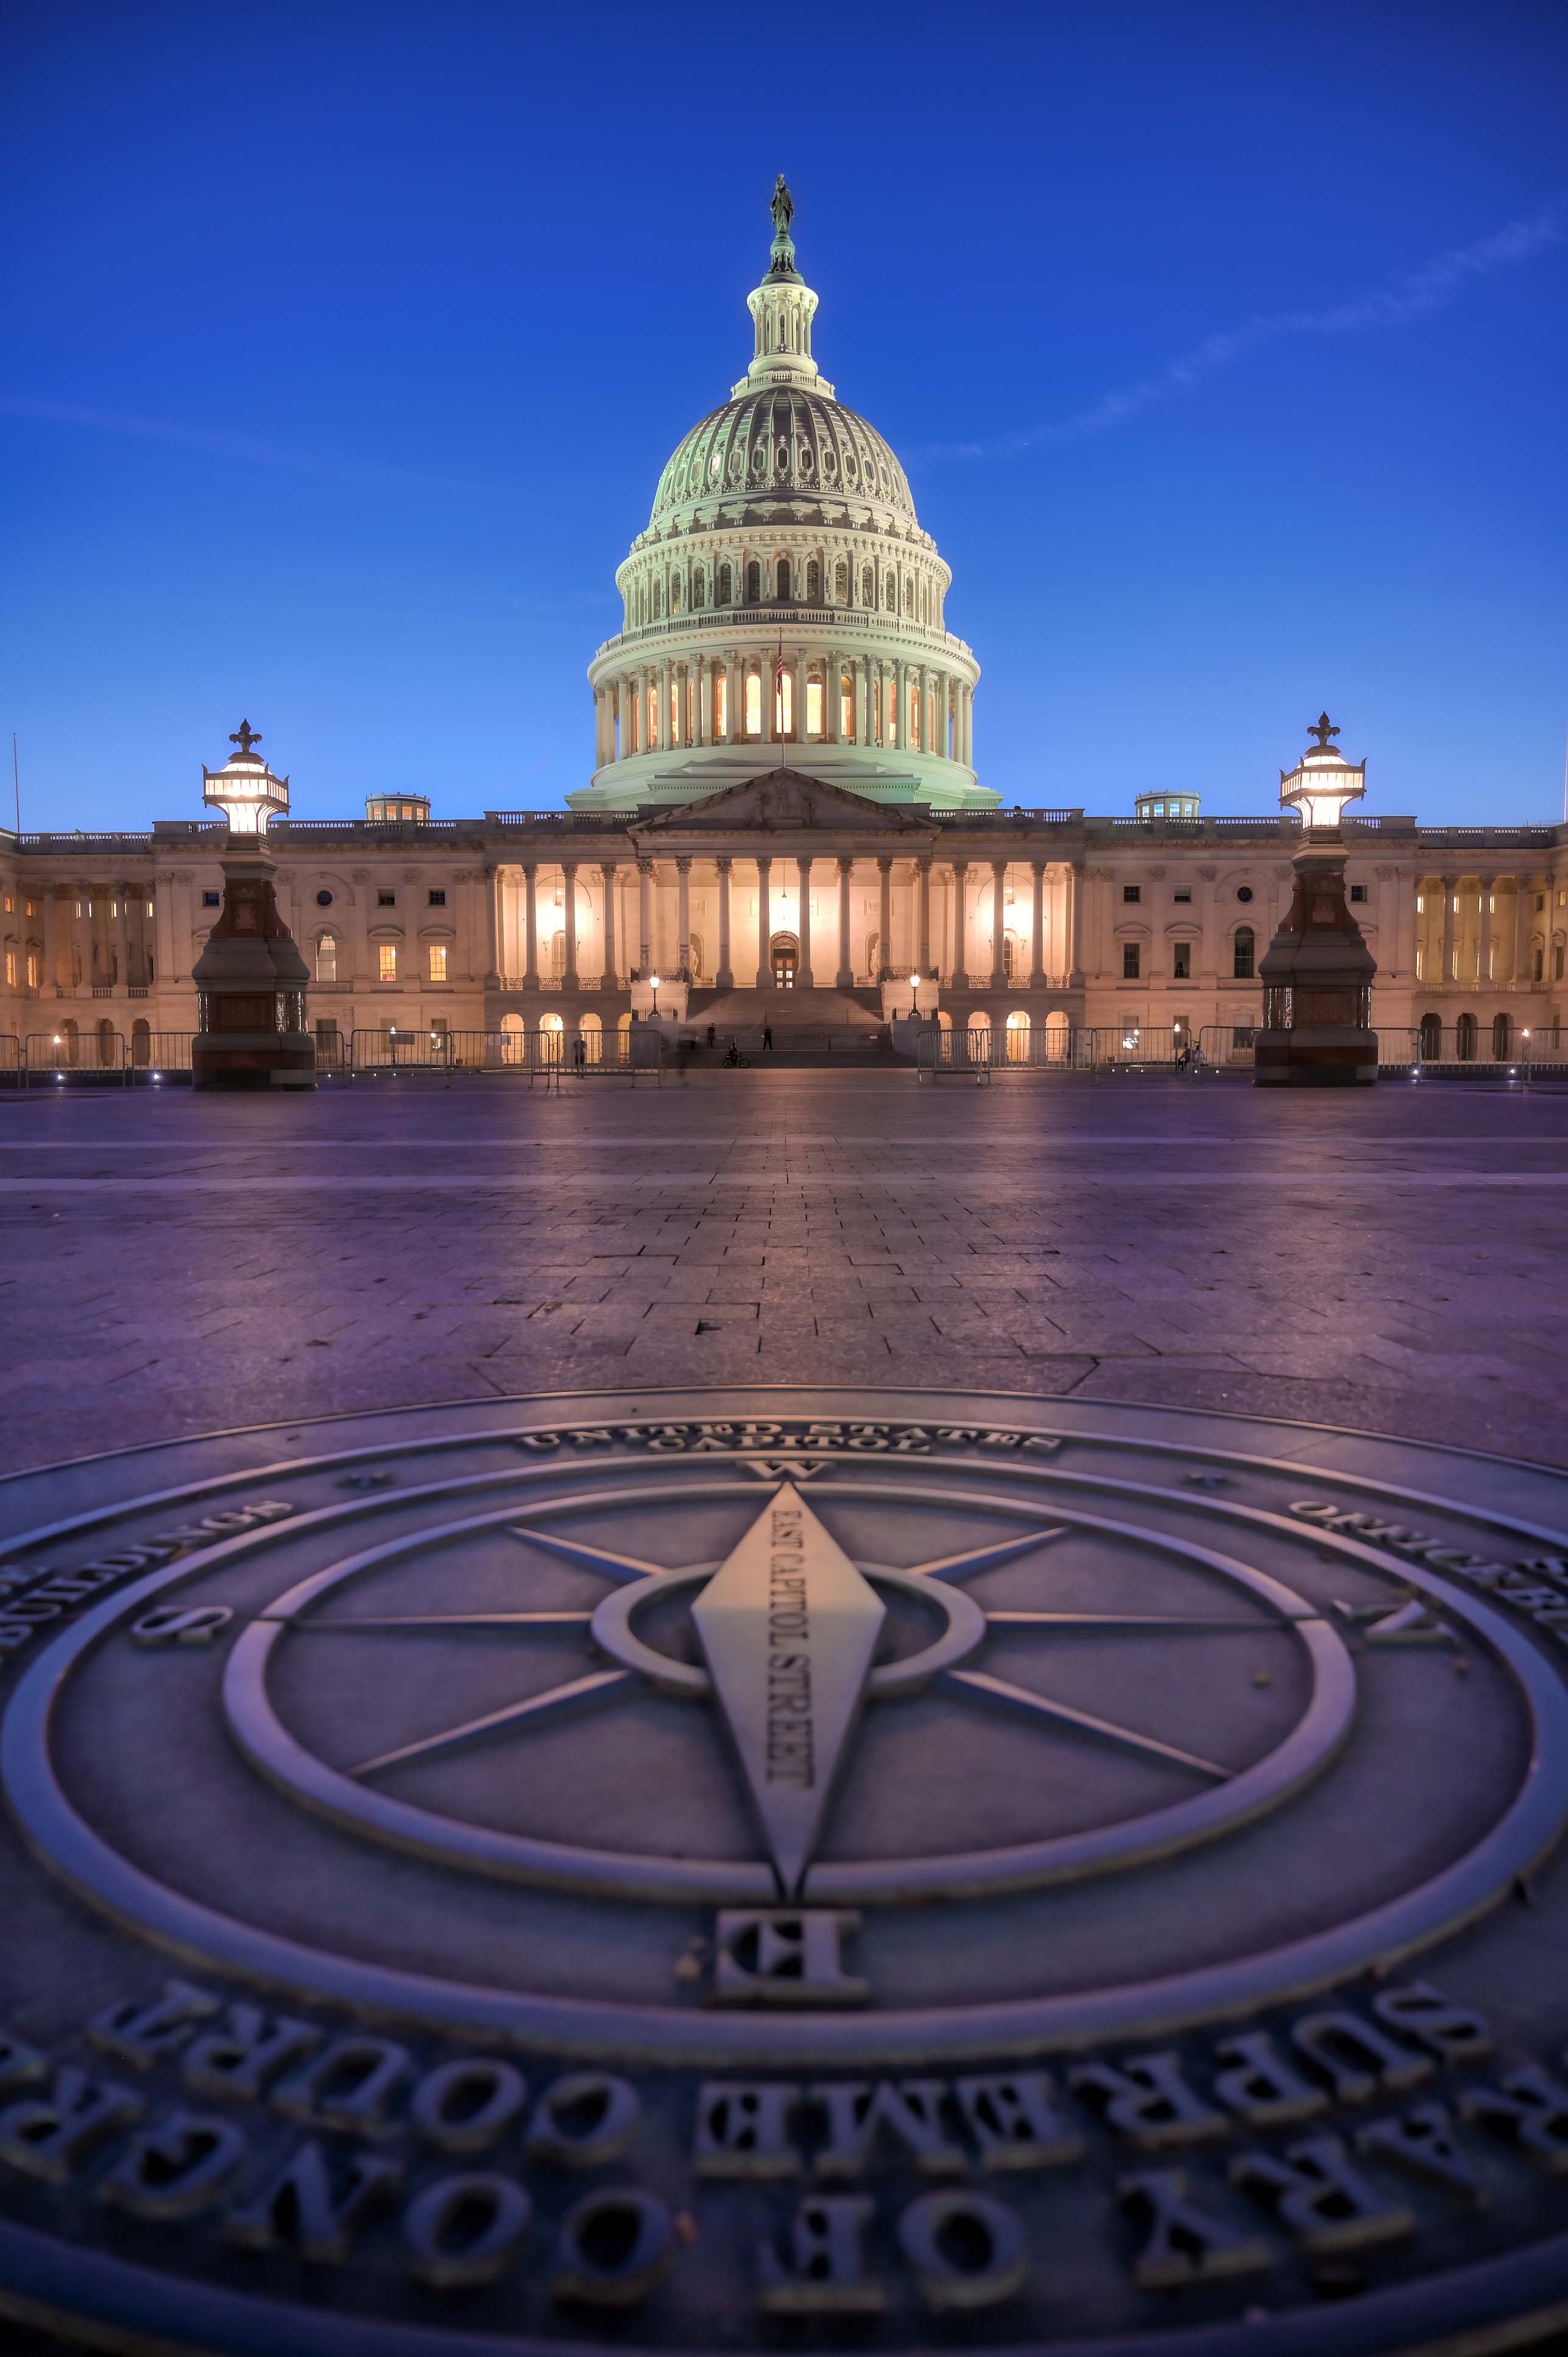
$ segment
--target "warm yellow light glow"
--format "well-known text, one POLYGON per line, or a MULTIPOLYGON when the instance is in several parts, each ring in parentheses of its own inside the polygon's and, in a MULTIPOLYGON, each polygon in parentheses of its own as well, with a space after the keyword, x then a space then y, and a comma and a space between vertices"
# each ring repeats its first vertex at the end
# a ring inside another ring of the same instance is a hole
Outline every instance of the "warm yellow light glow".
POLYGON ((431 945, 429 952, 429 976, 432 983, 445 983, 447 978, 447 952, 445 945, 431 945))
POLYGON ((397 952, 394 944, 381 944, 379 948, 379 977, 383 982, 395 981, 397 970, 397 952))

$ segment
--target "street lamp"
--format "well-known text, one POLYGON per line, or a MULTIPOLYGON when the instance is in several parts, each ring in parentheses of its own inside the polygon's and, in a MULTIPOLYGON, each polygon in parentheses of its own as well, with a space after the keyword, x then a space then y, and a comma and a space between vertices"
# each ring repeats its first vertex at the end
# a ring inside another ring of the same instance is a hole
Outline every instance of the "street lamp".
POLYGON ((656 1017, 658 1014, 657 998, 657 992, 660 985, 660 977, 655 972, 650 977, 652 997, 651 1014, 656 1017))

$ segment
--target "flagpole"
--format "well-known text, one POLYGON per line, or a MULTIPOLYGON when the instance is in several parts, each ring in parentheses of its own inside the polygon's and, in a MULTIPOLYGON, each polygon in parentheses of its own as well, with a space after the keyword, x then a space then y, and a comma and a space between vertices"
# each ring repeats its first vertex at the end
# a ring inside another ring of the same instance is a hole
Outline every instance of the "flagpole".
POLYGON ((14 791, 15 794, 16 831, 19 840, 20 834, 19 775, 16 732, 13 731, 14 791))

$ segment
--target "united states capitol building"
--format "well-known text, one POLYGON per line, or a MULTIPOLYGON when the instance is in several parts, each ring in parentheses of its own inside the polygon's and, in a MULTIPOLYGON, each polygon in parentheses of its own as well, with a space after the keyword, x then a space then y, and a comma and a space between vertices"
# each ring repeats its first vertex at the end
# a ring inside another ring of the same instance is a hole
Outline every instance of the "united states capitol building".
MULTIPOLYGON (((203 776, 208 816, 157 820, 147 832, 0 834, 0 1060, 16 1060, 31 1038, 124 1042, 130 1062, 155 1061, 198 1024, 193 968, 220 903, 220 852, 229 828, 265 831, 282 911, 310 966, 309 1017, 320 1037, 607 1031, 649 1010, 723 1031, 857 1028, 913 1010, 956 1027, 1241 1034, 1260 1017, 1259 961, 1288 904, 1303 811, 1359 802, 1365 770, 1335 748, 1326 714, 1256 817, 1207 817, 1183 783, 1135 793, 1131 815, 1002 805, 976 755, 977 656, 948 626, 951 579, 893 450, 822 376, 812 350, 817 297, 797 270, 789 192, 779 183, 769 267, 749 298, 755 352, 731 395, 692 427, 661 471, 650 516, 617 575, 624 626, 592 655, 593 770, 564 809, 434 820, 423 794, 374 795, 362 820, 293 820, 289 787, 243 722, 231 759, 203 776)), ((1568 939, 1568 829, 1537 826, 1436 828, 1349 809, 1343 818, 1350 900, 1377 961, 1373 1022, 1427 1028, 1497 1053, 1560 1022, 1568 939)), ((1283 715, 1282 752, 1295 754, 1297 722, 1283 715)))

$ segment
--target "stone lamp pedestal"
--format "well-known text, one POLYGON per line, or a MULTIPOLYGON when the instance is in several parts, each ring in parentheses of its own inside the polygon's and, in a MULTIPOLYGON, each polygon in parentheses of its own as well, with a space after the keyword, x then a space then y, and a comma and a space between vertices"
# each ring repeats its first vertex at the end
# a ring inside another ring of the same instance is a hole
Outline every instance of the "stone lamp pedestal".
POLYGON ((1371 985, 1377 964, 1346 901, 1344 844, 1337 828, 1310 828, 1306 846, 1293 858, 1296 880, 1291 907, 1260 965, 1264 995, 1263 1028, 1256 1035, 1254 1076, 1256 1086, 1335 1086, 1375 1083, 1378 1068, 1377 1037, 1369 1023, 1371 985))
POLYGON ((223 856, 224 894, 221 910, 192 974, 199 989, 199 1029, 192 1047, 193 1085, 236 1088, 315 1087, 315 1042, 306 1025, 306 963, 278 914, 274 880, 276 866, 258 847, 223 856))

